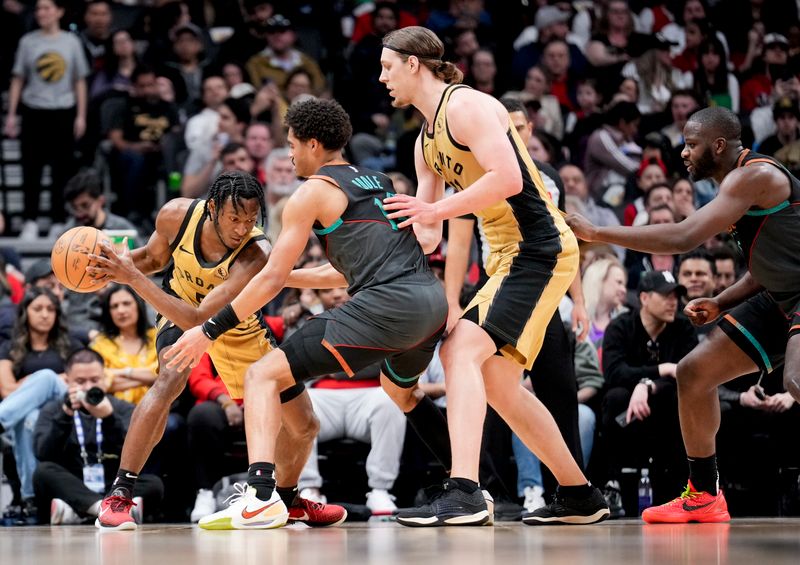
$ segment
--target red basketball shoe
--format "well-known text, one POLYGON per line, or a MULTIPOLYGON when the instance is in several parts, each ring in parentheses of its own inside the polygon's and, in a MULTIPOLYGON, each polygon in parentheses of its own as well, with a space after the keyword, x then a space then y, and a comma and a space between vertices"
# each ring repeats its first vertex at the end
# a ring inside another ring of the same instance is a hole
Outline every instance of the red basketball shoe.
POLYGON ((130 498, 116 495, 112 495, 103 499, 98 516, 95 522, 95 526, 100 529, 119 530, 135 530, 137 526, 136 522, 131 514, 131 510, 137 504, 130 498))
POLYGON ((690 481, 681 496, 665 504, 643 510, 642 519, 647 523, 685 523, 692 522, 707 523, 726 522, 730 521, 730 517, 722 490, 715 496, 705 491, 696 491, 690 481))
POLYGON ((289 523, 301 522, 313 527, 322 527, 335 526, 344 522, 347 517, 347 513, 346 509, 338 505, 318 503, 296 496, 293 503, 289 508, 289 523))

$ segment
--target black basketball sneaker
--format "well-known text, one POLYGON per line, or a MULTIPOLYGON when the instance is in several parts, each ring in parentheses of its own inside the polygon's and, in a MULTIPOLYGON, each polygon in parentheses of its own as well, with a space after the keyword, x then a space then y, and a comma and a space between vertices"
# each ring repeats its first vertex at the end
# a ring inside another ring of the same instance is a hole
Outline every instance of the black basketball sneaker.
POLYGON ((459 526, 481 526, 491 519, 485 496, 480 489, 476 489, 472 492, 465 491, 457 482, 447 478, 441 487, 428 491, 429 497, 429 503, 419 507, 400 511, 397 515, 397 522, 405 526, 418 527, 444 526, 448 525, 459 526))
POLYGON ((576 498, 564 496, 558 488, 551 503, 532 512, 524 513, 522 517, 523 523, 531 525, 564 524, 593 524, 604 520, 609 517, 610 511, 602 492, 594 486, 590 495, 584 498, 576 498))

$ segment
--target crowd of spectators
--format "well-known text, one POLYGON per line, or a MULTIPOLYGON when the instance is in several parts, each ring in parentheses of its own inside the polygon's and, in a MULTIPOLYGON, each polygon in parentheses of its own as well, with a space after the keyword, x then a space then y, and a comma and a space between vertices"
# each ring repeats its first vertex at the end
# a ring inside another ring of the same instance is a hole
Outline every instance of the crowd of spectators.
MULTIPOLYGON (((258 0, 6 0, 0 7, 0 90, 4 91, 3 137, 18 141, 23 210, 2 210, 0 229, 27 241, 51 240, 70 227, 85 224, 147 241, 158 209, 169 197, 203 198, 216 175, 229 170, 250 171, 266 188, 265 232, 275 241, 284 203, 300 184, 286 145, 282 117, 292 103, 310 96, 335 97, 349 112, 355 133, 346 151, 353 163, 390 173, 398 192, 415 192, 413 147, 423 120, 415 111, 395 108, 379 77, 382 36, 401 26, 425 25, 439 34, 470 87, 523 104, 531 132, 527 146, 533 159, 554 167, 563 183, 566 210, 581 213, 598 225, 637 225, 679 222, 709 202, 719 188, 713 180, 690 181, 682 164, 683 126, 693 111, 711 105, 728 107, 742 118, 744 146, 774 157, 791 172, 800 173, 800 0, 545 0, 491 3, 480 0, 301 2, 258 0)), ((7 509, 5 523, 76 523, 91 517, 113 469, 133 409, 157 376, 152 312, 129 288, 115 285, 96 295, 65 292, 44 260, 34 261, 7 247, 0 256, 0 428, 6 443, 4 473, 15 486, 14 504, 7 509), (81 400, 91 387, 99 387, 108 400, 92 406, 81 400)), ((616 517, 637 510, 626 502, 625 470, 649 468, 656 504, 677 495, 687 472, 677 413, 676 365, 711 329, 692 327, 680 312, 687 300, 716 295, 741 277, 747 265, 728 233, 720 234, 685 256, 643 254, 608 245, 582 245, 581 274, 590 326, 573 347, 577 382, 583 462, 593 483, 603 485, 616 517)), ((143 517, 194 521, 213 510, 230 487, 228 477, 245 469, 242 402, 233 401, 206 358, 172 409, 163 448, 153 453, 137 505, 143 517)), ((734 513, 777 513, 798 506, 800 456, 787 439, 800 421, 800 409, 784 390, 778 370, 740 378, 719 390, 723 417, 718 441, 723 485, 734 513), (765 505, 751 505, 754 492, 765 505)), ((424 481, 443 471, 424 452, 396 409, 376 387, 377 371, 366 370, 355 382, 333 374, 310 385, 313 403, 321 418, 320 443, 345 438, 375 445, 362 454, 367 478, 342 497, 381 515, 414 501, 405 474, 424 481)), ((487 430, 487 437, 505 439, 509 459, 518 463, 519 476, 496 477, 490 489, 497 500, 534 510, 547 490, 536 461, 516 445, 509 431, 487 430)), ((286 289, 263 310, 278 342, 314 315, 348 298, 323 291, 286 289)), ((322 500, 339 464, 336 448, 326 448, 327 464, 309 461, 300 480, 305 496, 322 500)), ((446 412, 446 391, 435 359, 421 386, 446 412)), ((314 267, 325 261, 324 251, 312 235, 299 267, 314 267)), ((472 248, 464 295, 477 281, 477 251, 472 248)), ((440 274, 447 257, 447 233, 430 265, 440 274)), ((560 312, 569 325, 571 302, 566 297, 560 312)))

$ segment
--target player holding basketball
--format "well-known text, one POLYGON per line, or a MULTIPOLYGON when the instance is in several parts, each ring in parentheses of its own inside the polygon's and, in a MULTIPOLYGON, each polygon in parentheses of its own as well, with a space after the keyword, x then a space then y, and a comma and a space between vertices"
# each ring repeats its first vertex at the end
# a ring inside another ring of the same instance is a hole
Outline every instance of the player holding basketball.
MULTIPOLYGON (((328 288, 347 286, 352 299, 343 305, 313 318, 248 370, 245 381, 245 417, 250 465, 247 492, 228 508, 208 518, 209 524, 235 528, 250 528, 268 520, 270 509, 281 504, 273 490, 276 483, 272 480, 281 410, 278 394, 313 376, 343 371, 350 375, 367 366, 381 362, 381 384, 388 394, 409 416, 422 406, 436 407, 415 387, 418 379, 431 360, 436 344, 445 328, 447 305, 443 287, 429 269, 423 251, 431 252, 441 239, 441 221, 404 230, 384 214, 383 199, 394 192, 391 180, 384 174, 348 164, 341 154, 353 131, 346 113, 337 102, 313 99, 292 105, 285 116, 289 144, 298 175, 309 179, 288 199, 283 214, 282 229, 266 266, 230 304, 200 327, 187 331, 166 356, 180 369, 198 361, 204 351, 272 297, 286 284, 297 287, 328 288), (292 273, 292 268, 305 247, 312 228, 321 240, 331 264, 292 273)), ((483 522, 489 518, 484 502, 483 522)))
MULTIPOLYGON (((267 259, 265 237, 255 222, 265 217, 263 188, 253 176, 238 171, 219 175, 210 189, 208 200, 175 199, 166 204, 156 218, 156 231, 145 246, 118 256, 110 246, 104 246, 105 257, 91 256, 98 266, 86 269, 92 274, 129 285, 160 313, 157 323, 158 378, 134 412, 121 457, 119 472, 110 493, 103 501, 97 523, 100 528, 135 529, 136 525, 130 516, 131 494, 137 475, 163 434, 170 406, 185 387, 189 371, 175 369, 166 365, 164 354, 186 329, 193 327, 230 302, 263 267, 267 259), (172 260, 173 264, 165 275, 163 290, 145 276, 163 270, 172 260)), ((284 415, 278 450, 278 489, 285 502, 269 525, 277 527, 289 520, 299 520, 314 526, 332 525, 345 520, 346 512, 342 507, 312 503, 296 496, 297 479, 310 452, 318 425, 309 398, 301 384, 283 391, 284 415)), ((232 399, 242 398, 245 369, 274 348, 269 330, 260 315, 251 314, 210 348, 209 354, 232 399)))
POLYGON ((401 228, 418 222, 428 224, 475 212, 481 219, 491 252, 485 268, 489 277, 442 346, 441 356, 446 376, 448 411, 453 460, 451 478, 444 482, 444 492, 428 505, 398 514, 398 522, 411 526, 429 526, 445 524, 478 524, 485 505, 477 483, 482 430, 487 401, 551 470, 559 483, 554 503, 523 516, 525 523, 592 523, 605 519, 610 514, 600 491, 590 485, 567 448, 550 413, 531 393, 521 386, 519 377, 523 368, 530 369, 540 349, 547 326, 578 270, 578 245, 544 187, 543 182, 504 107, 496 99, 459 84, 461 75, 454 66, 441 60, 445 47, 432 31, 419 27, 407 27, 388 34, 383 42, 381 82, 386 85, 396 107, 415 106, 427 119, 415 150, 416 169, 420 187, 442 187, 445 181, 458 191, 454 196, 433 203, 400 194, 386 200, 385 207, 401 228))
POLYGON ((677 371, 681 428, 689 461, 689 484, 681 496, 666 504, 645 510, 642 518, 647 522, 717 522, 730 520, 725 499, 719 488, 715 452, 715 436, 720 424, 720 410, 716 387, 737 377, 758 370, 769 372, 785 360, 784 385, 797 403, 800 399, 800 267, 797 260, 800 247, 800 221, 797 204, 800 199, 800 182, 775 159, 754 153, 742 147, 740 122, 734 112, 720 107, 702 109, 692 115, 684 127, 685 146, 681 155, 693 180, 712 178, 720 184, 719 196, 680 223, 635 227, 596 227, 579 215, 570 216, 568 221, 581 239, 606 242, 645 252, 665 254, 682 253, 692 250, 721 231, 730 231, 748 261, 749 270, 741 280, 714 298, 702 298, 691 301, 684 311, 696 325, 702 325, 720 318, 717 326, 702 343, 679 363, 677 371))

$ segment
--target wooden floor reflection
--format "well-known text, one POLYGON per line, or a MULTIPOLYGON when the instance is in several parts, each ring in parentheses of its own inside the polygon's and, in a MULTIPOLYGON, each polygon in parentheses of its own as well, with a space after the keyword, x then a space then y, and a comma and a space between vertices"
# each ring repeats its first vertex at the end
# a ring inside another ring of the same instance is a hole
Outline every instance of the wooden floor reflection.
POLYGON ((206 532, 190 526, 169 525, 145 527, 136 532, 99 532, 90 526, 62 527, 0 528, 0 565, 44 564, 75 565, 88 563, 104 565, 256 565, 279 564, 306 565, 370 564, 451 565, 541 563, 548 565, 666 563, 775 565, 785 563, 800 564, 800 519, 743 519, 729 524, 645 525, 637 521, 616 521, 594 526, 529 527, 518 523, 501 523, 494 527, 464 528, 409 529, 391 523, 355 524, 326 530, 287 528, 269 531, 206 532))

